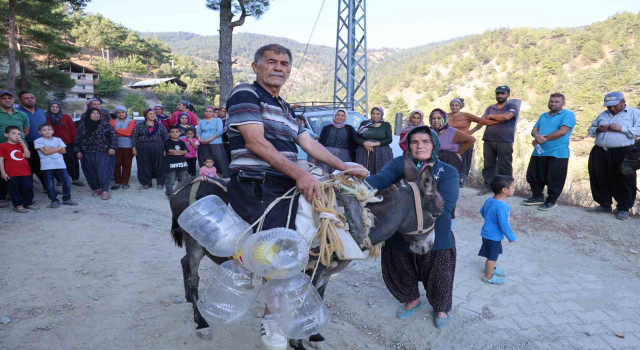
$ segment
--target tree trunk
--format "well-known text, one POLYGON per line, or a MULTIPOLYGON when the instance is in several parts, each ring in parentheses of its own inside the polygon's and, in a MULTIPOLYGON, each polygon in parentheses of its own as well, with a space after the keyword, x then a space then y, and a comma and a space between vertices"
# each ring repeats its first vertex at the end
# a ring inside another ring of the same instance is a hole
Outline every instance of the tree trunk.
POLYGON ((15 28, 16 26, 16 0, 9 0, 9 63, 8 61, 9 67, 7 85, 8 90, 13 92, 15 90, 16 76, 16 56, 17 44, 15 28))
POLYGON ((104 48, 101 48, 101 53, 103 60, 105 57, 105 53, 104 48))
POLYGON ((16 25, 16 35, 17 49, 16 54, 19 66, 20 72, 20 78, 19 85, 20 89, 25 90, 28 88, 27 83, 27 71, 25 58, 26 55, 22 52, 23 48, 20 27, 16 25))
POLYGON ((106 50, 107 63, 108 62, 110 62, 110 51, 108 47, 106 50))
POLYGON ((232 0, 220 0, 220 7, 219 46, 218 60, 220 79, 220 106, 226 106, 226 101, 233 87, 233 80, 231 56, 232 50, 232 30, 231 23, 233 16, 231 5, 232 0))

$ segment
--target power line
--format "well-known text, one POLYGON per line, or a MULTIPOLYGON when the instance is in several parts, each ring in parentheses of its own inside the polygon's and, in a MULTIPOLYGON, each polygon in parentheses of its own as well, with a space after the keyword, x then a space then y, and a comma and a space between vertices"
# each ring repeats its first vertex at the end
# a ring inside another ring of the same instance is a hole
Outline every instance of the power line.
POLYGON ((295 84, 295 79, 300 68, 303 62, 313 34, 317 24, 326 0, 323 0, 317 16, 313 26, 307 43, 303 52, 303 55, 297 68, 293 78, 292 80, 292 84, 295 84))

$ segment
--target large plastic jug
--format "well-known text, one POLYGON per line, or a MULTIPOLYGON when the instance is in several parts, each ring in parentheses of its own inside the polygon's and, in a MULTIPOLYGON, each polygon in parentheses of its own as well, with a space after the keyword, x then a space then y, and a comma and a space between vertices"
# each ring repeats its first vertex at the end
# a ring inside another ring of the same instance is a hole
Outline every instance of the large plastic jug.
POLYGON ((275 228, 268 230, 258 232, 249 237, 241 243, 242 259, 243 265, 255 274, 273 279, 282 279, 291 277, 303 271, 307 264, 309 259, 309 244, 300 234, 293 230, 286 228, 275 228))
POLYGON ((244 232, 249 228, 249 224, 244 221, 228 206, 216 195, 209 195, 195 202, 185 209, 179 217, 178 220, 179 225, 186 231, 213 255, 222 257, 233 256, 236 252, 236 246, 238 241, 244 232))
POLYGON ((303 339, 320 332, 322 327, 326 324, 330 317, 330 314, 322 299, 316 289, 311 283, 309 277, 302 273, 288 279, 274 280, 267 281, 260 292, 258 299, 265 302, 287 338, 294 339, 303 339))
POLYGON ((252 283, 252 273, 246 269, 234 260, 229 260, 220 265, 216 271, 210 284, 197 302, 198 309, 209 324, 225 324, 230 323, 239 319, 249 311, 259 291, 260 286, 254 286, 252 283))

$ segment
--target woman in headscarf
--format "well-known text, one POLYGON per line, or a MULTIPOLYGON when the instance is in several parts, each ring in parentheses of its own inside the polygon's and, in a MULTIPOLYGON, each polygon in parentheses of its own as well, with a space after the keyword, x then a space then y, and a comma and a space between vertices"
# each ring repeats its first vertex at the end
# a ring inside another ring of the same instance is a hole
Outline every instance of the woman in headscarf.
POLYGON ((175 125, 179 122, 178 117, 180 113, 187 113, 189 116, 189 124, 196 126, 198 125, 198 120, 196 115, 191 109, 196 110, 190 102, 185 100, 181 100, 177 105, 178 111, 174 112, 171 116, 170 121, 170 126, 175 125))
POLYGON ((81 115, 81 119, 85 119, 86 116, 88 116, 88 109, 93 108, 98 109, 100 113, 101 117, 101 120, 108 122, 110 122, 112 118, 111 117, 110 113, 106 109, 102 108, 101 107, 102 100, 98 98, 92 98, 87 101, 87 112, 86 112, 81 115))
POLYGON ((136 124, 132 137, 133 145, 132 154, 136 156, 138 180, 145 190, 152 188, 152 179, 156 177, 157 188, 162 189, 164 185, 164 141, 168 139, 168 133, 163 124, 157 121, 155 111, 151 109, 147 109, 144 113, 145 120, 143 122, 136 124))
POLYGON ((430 113, 429 118, 430 124, 432 129, 437 132, 440 140, 440 148, 438 156, 440 160, 455 167, 460 173, 462 169, 462 159, 461 155, 475 143, 475 139, 474 137, 449 126, 447 113, 441 109, 437 108, 430 113))
POLYGON ((117 138, 115 129, 106 121, 102 120, 100 110, 90 107, 86 113, 86 117, 79 121, 75 143, 75 150, 77 158, 82 161, 82 169, 86 179, 90 187, 93 191, 92 196, 102 196, 103 201, 110 199, 109 188, 111 178, 113 174, 115 163, 115 155, 117 148, 117 138))
POLYGON ((401 130, 400 134, 400 138, 399 145, 405 153, 407 151, 406 144, 406 140, 405 138, 408 133, 415 128, 419 126, 425 126, 424 119, 424 113, 420 110, 414 110, 409 114, 410 118, 401 130))
POLYGON ((156 116, 157 121, 158 121, 163 124, 167 130, 171 126, 170 121, 171 117, 170 116, 165 114, 164 111, 164 106, 161 104, 156 104, 155 106, 154 104, 154 109, 156 116))
POLYGON ((117 135, 118 148, 115 157, 116 159, 115 164, 114 177, 115 183, 111 188, 112 190, 116 190, 120 188, 125 189, 129 188, 129 182, 133 157, 132 147, 133 147, 132 135, 136 124, 134 120, 129 118, 127 110, 124 106, 117 106, 115 109, 116 119, 111 121, 111 125, 115 128, 117 135))
POLYGON ((202 167, 206 158, 214 158, 215 165, 222 177, 229 178, 229 162, 222 142, 223 124, 221 119, 216 117, 215 108, 210 106, 205 109, 205 110, 201 121, 197 129, 197 137, 200 144, 198 151, 198 158, 199 166, 202 167))
MULTIPOLYGON (((450 126, 454 127, 459 131, 471 135, 476 131, 482 127, 482 125, 478 124, 471 131, 470 128, 471 122, 479 123, 480 118, 473 114, 461 111, 465 106, 463 98, 453 98, 450 103, 450 113, 448 113, 449 121, 450 126)), ((460 172, 460 186, 465 186, 470 170, 474 147, 473 145, 462 154, 462 168, 460 172)))
POLYGON ((177 125, 180 131, 180 136, 185 136, 185 131, 190 128, 195 129, 195 126, 189 124, 189 118, 188 114, 184 112, 180 114, 178 119, 179 121, 177 125))
MULTIPOLYGON (((319 139, 319 143, 325 146, 326 149, 332 154, 344 162, 351 162, 355 160, 355 155, 357 144, 355 141, 355 129, 350 125, 346 124, 347 116, 347 112, 343 109, 338 109, 334 115, 332 123, 327 125, 322 128, 319 139)), ((321 167, 326 173, 330 174, 335 170, 330 166, 321 162, 321 167)))
POLYGON ((77 186, 84 186, 85 184, 79 179, 80 175, 80 167, 79 162, 74 152, 74 143, 77 131, 75 125, 71 116, 67 114, 63 114, 60 101, 54 100, 50 100, 48 103, 48 108, 46 114, 47 122, 53 126, 54 134, 55 136, 60 138, 67 146, 67 152, 63 156, 68 172, 73 184, 77 186))
MULTIPOLYGON (((403 304, 397 312, 397 318, 406 319, 421 307, 419 285, 421 281, 426 291, 427 300, 434 309, 433 321, 436 328, 441 329, 447 326, 449 322, 448 314, 452 308, 452 294, 456 260, 456 250, 455 239, 451 230, 452 219, 450 214, 457 202, 459 193, 458 174, 455 168, 439 160, 437 155, 440 146, 437 133, 425 125, 415 128, 408 133, 406 139, 408 154, 415 165, 418 171, 431 171, 439 193, 444 203, 443 212, 435 221, 434 230, 435 238, 434 245, 428 253, 420 255, 410 251, 409 244, 399 232, 387 240, 382 248, 381 261, 383 279, 387 288, 396 299, 403 304)), ((366 180, 372 187, 382 190, 405 178, 404 156, 394 158, 377 175, 369 176, 366 180)))
POLYGON ((379 171, 393 158, 393 154, 389 145, 392 141, 392 132, 391 125, 383 120, 384 112, 381 107, 373 107, 370 113, 370 120, 363 121, 356 132, 355 139, 358 145, 356 152, 356 162, 366 167, 372 175, 379 171))

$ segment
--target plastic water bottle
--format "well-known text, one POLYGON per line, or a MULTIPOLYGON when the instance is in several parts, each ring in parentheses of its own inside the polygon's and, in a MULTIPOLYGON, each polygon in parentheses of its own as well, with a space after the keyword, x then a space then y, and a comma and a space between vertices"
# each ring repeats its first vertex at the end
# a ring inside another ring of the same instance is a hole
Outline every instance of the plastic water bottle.
POLYGON ((300 273, 295 276, 288 279, 280 280, 270 280, 266 282, 260 293, 259 299, 266 300, 266 303, 277 322, 287 338, 294 339, 303 339, 320 332, 322 328, 330 318, 330 314, 322 299, 316 289, 311 283, 309 276, 300 273))
POLYGON ((210 284, 197 302, 198 309, 209 324, 227 324, 239 319, 249 311, 260 289, 260 286, 255 286, 252 282, 252 276, 251 272, 241 266, 234 260, 229 260, 220 265, 216 271, 210 284))
POLYGON ((307 264, 309 259, 309 245, 302 235, 295 231, 287 228, 275 228, 268 230, 258 232, 247 238, 241 245, 242 259, 243 265, 255 274, 273 279, 282 279, 289 278, 303 271, 307 264))
POLYGON ((179 225, 186 231, 213 255, 223 257, 233 256, 236 252, 236 243, 246 229, 250 226, 245 222, 228 206, 218 196, 212 195, 204 197, 192 204, 179 216, 178 221, 179 225))
POLYGON ((539 144, 538 143, 535 147, 537 153, 539 154, 543 154, 544 152, 544 151, 541 145, 539 144))

